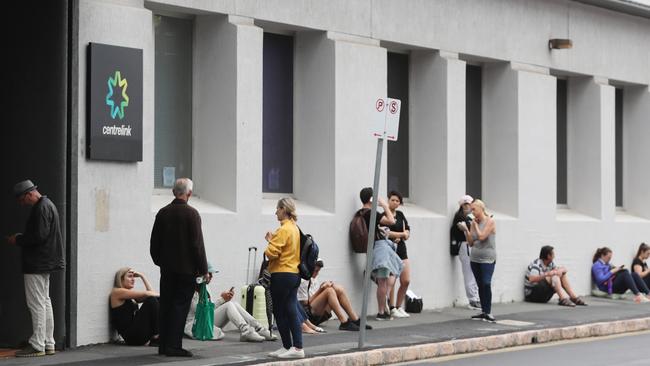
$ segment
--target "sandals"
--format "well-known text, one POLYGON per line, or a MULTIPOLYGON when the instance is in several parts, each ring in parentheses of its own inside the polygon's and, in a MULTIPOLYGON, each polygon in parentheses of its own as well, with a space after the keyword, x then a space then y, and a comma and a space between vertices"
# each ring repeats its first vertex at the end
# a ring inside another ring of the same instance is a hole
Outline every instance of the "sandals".
POLYGON ((561 299, 558 301, 558 305, 563 306, 571 307, 575 307, 576 305, 568 298, 563 298, 565 299, 561 299))
POLYGON ((587 306, 587 304, 579 297, 575 297, 577 298, 573 298, 569 299, 576 305, 581 306, 587 306))
POLYGON ((326 331, 322 328, 317 326, 313 329, 318 333, 326 333, 326 331))

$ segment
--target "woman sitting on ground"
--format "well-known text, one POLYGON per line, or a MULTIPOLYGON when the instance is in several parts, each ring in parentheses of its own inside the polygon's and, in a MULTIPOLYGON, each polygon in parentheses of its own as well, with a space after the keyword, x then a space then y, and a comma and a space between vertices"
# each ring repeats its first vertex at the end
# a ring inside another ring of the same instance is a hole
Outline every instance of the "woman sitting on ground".
POLYGON ((636 255, 632 263, 632 272, 638 274, 650 289, 650 270, 646 262, 650 255, 650 246, 644 243, 641 243, 638 250, 636 255))
POLYGON ((159 303, 158 299, 159 294, 153 290, 149 282, 144 275, 130 268, 126 267, 118 270, 115 276, 113 288, 110 294, 110 314, 111 324, 128 345, 143 345, 158 346, 159 330, 158 323, 159 303), (135 278, 140 278, 144 284, 145 290, 135 290, 135 278), (139 302, 143 305, 138 306, 139 302))
POLYGON ((614 266, 610 264, 612 256, 612 250, 607 247, 597 248, 593 258, 592 273, 592 277, 598 288, 602 291, 606 292, 611 295, 612 293, 619 294, 625 293, 629 288, 635 295, 634 302, 639 303, 650 302, 647 296, 650 292, 650 290, 641 278, 638 273, 634 272, 631 274, 623 265, 619 266, 614 266))
MULTIPOLYGON (((215 302, 214 314, 214 328, 212 341, 221 339, 225 336, 222 330, 230 321, 240 332, 240 341, 245 342, 261 342, 265 340, 274 340, 278 337, 274 335, 256 319, 247 312, 240 304, 235 301, 231 301, 234 295, 234 287, 229 290, 222 292, 215 302)), ((199 299, 199 285, 197 285, 192 299, 185 326, 184 332, 188 337, 193 338, 192 328, 194 324, 196 309, 199 299)), ((208 262, 208 276, 211 279, 215 270, 208 262)))

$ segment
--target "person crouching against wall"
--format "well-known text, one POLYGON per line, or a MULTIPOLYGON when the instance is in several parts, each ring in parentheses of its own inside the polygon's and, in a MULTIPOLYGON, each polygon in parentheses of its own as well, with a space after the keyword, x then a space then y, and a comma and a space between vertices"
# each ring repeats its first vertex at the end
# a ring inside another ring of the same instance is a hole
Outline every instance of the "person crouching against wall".
MULTIPOLYGON (((240 341, 245 342, 261 342, 265 340, 274 340, 278 338, 261 324, 252 316, 237 302, 231 301, 234 295, 234 287, 229 290, 222 292, 218 298, 214 301, 215 305, 214 312, 214 328, 212 340, 218 340, 224 338, 225 334, 222 330, 230 321, 240 332, 240 341)), ((185 335, 194 339, 192 330, 195 319, 196 310, 199 300, 199 285, 197 285, 191 303, 184 330, 185 335)), ((208 265, 208 283, 211 283, 212 276, 218 272, 214 268, 209 262, 208 265)))
POLYGON ((113 287, 110 294, 110 318, 111 324, 128 345, 143 345, 158 346, 159 331, 158 320, 159 308, 158 293, 153 290, 149 282, 145 276, 129 267, 119 269, 115 275, 113 287), (146 290, 135 289, 136 278, 140 278, 146 290))
POLYGON ((628 289, 633 292, 635 296, 634 301, 637 303, 646 303, 650 301, 647 296, 650 292, 650 290, 646 285, 639 275, 635 272, 631 274, 623 265, 615 266, 610 263, 613 254, 611 249, 607 247, 603 247, 597 249, 593 257, 592 274, 594 281, 599 289, 610 294, 624 294, 628 289))

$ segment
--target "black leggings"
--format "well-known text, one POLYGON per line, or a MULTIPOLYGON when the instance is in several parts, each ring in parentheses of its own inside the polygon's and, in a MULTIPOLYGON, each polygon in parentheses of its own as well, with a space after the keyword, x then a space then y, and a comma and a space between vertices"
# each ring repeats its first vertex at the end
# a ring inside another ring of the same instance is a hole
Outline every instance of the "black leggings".
POLYGON ((125 334, 121 334, 124 339, 126 344, 131 345, 142 345, 149 341, 153 336, 159 334, 158 324, 159 308, 159 302, 157 297, 147 297, 140 307, 135 313, 133 321, 130 327, 126 330, 125 334))
POLYGON ((623 269, 616 273, 615 277, 612 283, 612 292, 618 294, 624 294, 629 288, 636 296, 640 293, 649 294, 650 290, 646 284, 637 272, 630 273, 627 269, 623 269))

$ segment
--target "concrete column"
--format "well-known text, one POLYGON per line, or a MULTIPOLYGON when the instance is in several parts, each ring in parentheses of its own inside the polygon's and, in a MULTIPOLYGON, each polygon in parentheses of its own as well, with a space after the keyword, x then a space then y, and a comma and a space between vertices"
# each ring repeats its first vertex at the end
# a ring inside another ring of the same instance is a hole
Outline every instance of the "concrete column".
POLYGON ((518 216, 519 176, 518 156, 519 152, 518 136, 519 132, 518 117, 517 73, 508 63, 494 63, 483 66, 482 95, 483 150, 482 155, 483 164, 482 185, 483 199, 491 209, 513 216, 518 216))
MULTIPOLYGON (((334 225, 330 228, 338 240, 331 256, 339 264, 343 263, 345 269, 338 272, 339 279, 346 287, 353 303, 359 306, 362 302, 362 280, 366 256, 352 253, 348 239, 348 224, 355 210, 360 208, 359 189, 373 185, 373 179, 377 141, 371 134, 372 113, 377 97, 386 97, 387 87, 387 50, 380 47, 378 41, 328 32, 328 37, 334 44, 334 103, 332 107, 334 112, 335 160, 335 188, 336 215, 343 222, 334 225)), ((384 143, 379 194, 385 196, 386 192, 386 147, 384 143)), ((371 286, 368 311, 369 315, 376 311, 376 302, 373 295, 375 289, 371 286)))
POLYGON ((254 26, 251 19, 234 16, 197 16, 195 23, 195 34, 193 84, 193 171, 197 195, 229 210, 237 210, 238 195, 244 192, 248 195, 260 192, 261 179, 240 179, 244 176, 249 177, 261 176, 261 159, 252 158, 250 146, 261 146, 261 127, 262 45, 263 39, 261 29, 254 26))
POLYGON ((570 78, 568 83, 567 160, 568 206, 574 210, 596 218, 607 220, 613 219, 615 208, 615 171, 614 167, 615 117, 615 98, 614 87, 607 85, 607 80, 599 80, 592 78, 570 78))
POLYGON ((294 116, 294 193, 297 198, 328 211, 334 211, 335 151, 334 143, 335 131, 335 76, 335 52, 334 41, 328 39, 326 32, 299 32, 296 37, 295 49, 294 116))
POLYGON ((624 204, 627 211, 650 220, 650 197, 647 193, 650 180, 650 170, 648 170, 648 158, 650 154, 650 146, 647 141, 650 134, 650 93, 647 86, 642 87, 629 87, 624 89, 623 114, 623 186, 624 204))
MULTIPOLYGON (((377 139, 371 136, 372 112, 377 98, 387 96, 387 50, 380 47, 378 41, 328 32, 328 38, 334 41, 335 63, 335 98, 334 102, 335 124, 336 196, 337 212, 343 212, 350 216, 360 205, 358 193, 360 189, 373 184, 374 165, 377 139)), ((386 169, 386 146, 384 152, 382 161, 382 175, 380 179, 380 193, 385 195, 386 169)))
POLYGON ((458 59, 458 54, 443 52, 413 52, 411 56, 410 85, 410 105, 411 127, 410 147, 411 197, 414 203, 429 210, 447 215, 458 209, 457 199, 465 192, 465 62, 458 59))
MULTIPOLYGON (((518 206, 519 218, 528 220, 533 226, 537 225, 537 232, 545 232, 541 228, 542 222, 550 223, 555 221, 557 203, 556 196, 557 191, 556 176, 557 153, 556 138, 556 100, 557 82, 555 77, 549 75, 548 69, 514 64, 513 68, 517 74, 517 89, 518 149, 519 153, 517 165, 518 174, 518 206)), ((501 179, 508 180, 508 176, 501 179)), ((542 241, 545 235, 541 234, 542 241)))

